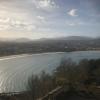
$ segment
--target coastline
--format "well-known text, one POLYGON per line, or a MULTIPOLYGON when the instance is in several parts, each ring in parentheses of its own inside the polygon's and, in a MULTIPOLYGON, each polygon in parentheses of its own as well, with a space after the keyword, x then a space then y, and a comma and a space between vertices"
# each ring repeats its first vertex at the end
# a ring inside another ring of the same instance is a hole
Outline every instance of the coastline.
POLYGON ((66 53, 79 52, 84 52, 84 51, 88 52, 95 51, 93 52, 98 51, 99 53, 100 50, 76 50, 78 51, 74 50, 76 51, 65 51, 67 52, 63 51, 59 52, 55 51, 51 52, 42 52, 30 53, 26 53, 18 54, 14 54, 8 55, 0 56, 0 60, 12 59, 15 58, 19 57, 20 58, 27 56, 38 55, 42 54, 55 53, 66 53))
POLYGON ((50 53, 67 53, 65 52, 44 52, 40 53, 30 53, 22 54, 12 55, 4 56, 0 56, 0 61, 3 60, 5 60, 17 58, 22 58, 28 56, 28 57, 34 55, 49 54, 50 53))

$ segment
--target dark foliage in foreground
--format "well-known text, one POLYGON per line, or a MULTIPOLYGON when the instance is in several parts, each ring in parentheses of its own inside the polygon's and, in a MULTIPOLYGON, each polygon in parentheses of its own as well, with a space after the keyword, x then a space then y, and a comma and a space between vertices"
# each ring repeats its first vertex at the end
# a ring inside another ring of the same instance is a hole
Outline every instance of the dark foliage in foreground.
POLYGON ((68 95, 68 91, 81 92, 79 91, 83 92, 82 91, 88 95, 92 95, 98 98, 100 98, 100 59, 98 60, 83 60, 81 61, 77 64, 70 60, 62 60, 60 66, 56 68, 56 70, 51 74, 53 75, 50 75, 44 72, 39 76, 34 75, 30 78, 29 79, 28 86, 28 90, 29 88, 31 92, 34 99, 40 98, 44 96, 50 92, 52 90, 58 87, 62 87, 66 88, 66 91, 68 95))
POLYGON ((49 74, 43 71, 40 75, 33 75, 33 76, 29 78, 28 83, 28 91, 26 92, 21 93, 12 95, 0 94, 0 100, 67 100, 100 100, 100 59, 96 60, 83 60, 81 61, 77 64, 70 60, 70 59, 68 60, 62 60, 60 65, 49 75, 49 74))

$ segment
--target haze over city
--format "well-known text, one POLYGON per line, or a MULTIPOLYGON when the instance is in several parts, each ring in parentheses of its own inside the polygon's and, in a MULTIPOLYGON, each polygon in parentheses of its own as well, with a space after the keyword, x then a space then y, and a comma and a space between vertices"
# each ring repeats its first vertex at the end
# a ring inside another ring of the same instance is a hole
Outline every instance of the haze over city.
POLYGON ((0 38, 23 38, 21 37, 28 38, 36 39, 41 38, 50 38, 54 37, 73 36, 89 36, 96 37, 100 36, 100 0, 0 0, 0 38))

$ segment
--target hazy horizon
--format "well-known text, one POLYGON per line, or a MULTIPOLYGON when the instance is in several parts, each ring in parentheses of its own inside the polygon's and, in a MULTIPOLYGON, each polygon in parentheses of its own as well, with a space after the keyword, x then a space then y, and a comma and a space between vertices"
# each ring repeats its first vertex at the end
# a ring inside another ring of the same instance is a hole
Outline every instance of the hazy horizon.
POLYGON ((0 38, 10 39, 23 38, 36 39, 45 38, 49 38, 73 36, 81 36, 96 37, 100 37, 100 5, 100 0, 0 0, 0 38))
POLYGON ((92 39, 96 38, 100 38, 100 36, 93 36, 79 35, 67 35, 63 36, 57 36, 53 37, 55 36, 48 37, 42 36, 44 37, 40 36, 42 37, 35 37, 37 38, 31 37, 26 36, 28 37, 24 36, 14 37, 5 37, 7 36, 3 37, 1 35, 0 39, 1 41, 4 40, 12 40, 23 39, 30 40, 34 40, 47 39, 54 39, 67 38, 74 38, 72 37, 76 38, 80 37, 78 38, 92 38, 92 39))

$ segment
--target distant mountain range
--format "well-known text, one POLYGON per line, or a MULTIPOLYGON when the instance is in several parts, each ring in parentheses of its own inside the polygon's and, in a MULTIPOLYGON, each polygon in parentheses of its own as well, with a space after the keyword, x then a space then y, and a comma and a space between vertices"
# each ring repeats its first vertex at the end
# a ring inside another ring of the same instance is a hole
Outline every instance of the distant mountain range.
POLYGON ((18 43, 23 42, 28 42, 33 41, 33 40, 26 38, 16 38, 18 39, 14 38, 15 39, 11 38, 0 38, 0 41, 3 42, 20 42, 18 43))
POLYGON ((57 40, 86 40, 99 39, 97 38, 88 37, 82 36, 69 36, 67 37, 54 38, 46 38, 34 39, 36 40, 27 38, 20 38, 14 39, 10 38, 12 39, 4 38, 0 38, 0 41, 4 42, 8 41, 6 42, 18 42, 18 43, 22 42, 26 42, 39 41, 44 41, 57 40))
POLYGON ((89 40, 94 39, 90 37, 80 36, 70 36, 68 37, 67 37, 61 39, 70 40, 89 40))
POLYGON ((0 42, 0 54, 1 56, 8 55, 16 54, 29 53, 35 53, 50 52, 67 52, 76 51, 91 50, 100 50, 100 39, 99 37, 97 38, 84 37, 80 36, 71 36, 69 37, 53 38, 43 38, 35 40, 27 39, 27 38, 11 39, 1 39, 0 42))

